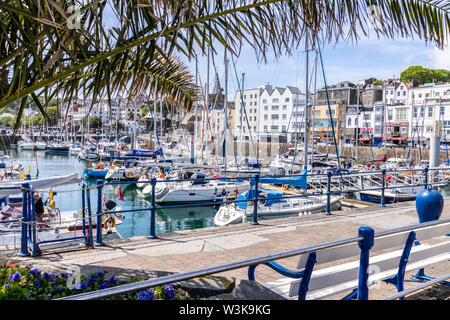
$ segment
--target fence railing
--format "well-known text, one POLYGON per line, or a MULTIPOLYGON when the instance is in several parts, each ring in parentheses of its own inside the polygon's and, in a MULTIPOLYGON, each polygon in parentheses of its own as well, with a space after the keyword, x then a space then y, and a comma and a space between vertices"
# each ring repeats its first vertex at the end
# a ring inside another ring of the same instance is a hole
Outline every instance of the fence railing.
MULTIPOLYGON (((273 176, 262 176, 257 174, 250 176, 201 178, 201 182, 216 181, 220 179, 228 182, 249 180, 249 189, 253 190, 255 196, 250 199, 237 200, 215 199, 203 202, 166 205, 158 207, 156 203, 155 192, 157 183, 173 184, 177 183, 198 182, 200 179, 181 179, 159 180, 155 178, 150 178, 151 192, 151 202, 149 207, 114 211, 105 211, 102 207, 103 190, 107 186, 126 184, 136 184, 142 181, 111 181, 97 180, 96 185, 88 187, 87 183, 82 185, 81 191, 82 195, 81 226, 82 235, 64 238, 38 241, 36 234, 36 228, 37 224, 33 198, 34 190, 25 180, 21 188, 23 196, 22 218, 18 222, 22 224, 21 245, 19 255, 29 255, 28 244, 29 244, 33 255, 39 255, 41 251, 38 245, 65 241, 84 240, 87 247, 104 245, 102 231, 103 216, 120 213, 140 212, 145 211, 149 212, 149 228, 148 239, 156 239, 156 209, 161 208, 167 209, 206 206, 214 206, 237 203, 248 202, 253 205, 251 217, 251 224, 258 225, 258 204, 264 199, 258 194, 261 178, 273 178, 273 176), (92 215, 91 200, 91 190, 96 190, 96 199, 97 204, 96 213, 92 215), (94 243, 92 218, 96 218, 96 237, 94 243)), ((329 171, 325 174, 308 174, 308 186, 318 181, 326 180, 326 192, 321 188, 312 189, 311 192, 284 194, 277 199, 294 199, 307 198, 313 196, 326 196, 325 214, 329 216, 332 212, 331 197, 366 191, 379 191, 379 206, 386 206, 386 191, 393 190, 399 190, 408 188, 421 189, 447 185, 450 181, 450 168, 430 168, 426 167, 422 169, 410 169, 371 171, 367 172, 335 172, 329 171), (358 182, 361 187, 356 187, 358 182), (410 180, 405 181, 404 177, 410 180)), ((300 175, 283 175, 275 178, 288 178, 296 177, 300 175)), ((13 220, 7 220, 0 223, 13 222, 13 220)))
MULTIPOLYGON (((109 298, 115 296, 181 281, 242 268, 249 267, 268 262, 306 254, 349 244, 356 243, 361 244, 366 241, 372 243, 378 238, 402 233, 414 230, 414 231, 442 224, 448 223, 450 218, 432 221, 409 226, 378 232, 359 232, 372 228, 366 227, 359 228, 358 236, 345 239, 282 252, 239 261, 187 272, 142 281, 75 295, 69 296, 57 300, 89 300, 109 298)), ((360 252, 359 273, 357 291, 357 297, 361 300, 367 300, 369 296, 368 269, 369 271, 369 255, 370 247, 360 245, 360 252)), ((444 276, 421 285, 419 289, 410 289, 388 298, 391 299, 401 297, 408 294, 414 290, 418 290, 443 280, 449 277, 449 275, 444 276)))

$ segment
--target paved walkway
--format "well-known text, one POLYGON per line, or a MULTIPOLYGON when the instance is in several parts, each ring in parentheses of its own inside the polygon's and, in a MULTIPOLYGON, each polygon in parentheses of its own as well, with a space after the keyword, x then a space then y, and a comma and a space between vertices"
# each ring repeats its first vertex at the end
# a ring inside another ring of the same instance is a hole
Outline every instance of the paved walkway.
MULTIPOLYGON (((148 239, 144 237, 137 237, 130 239, 122 239, 107 241, 106 246, 72 251, 47 253, 40 257, 29 257, 21 258, 14 255, 9 257, 10 261, 33 265, 37 267, 72 271, 75 266, 87 273, 97 270, 107 269, 111 272, 127 276, 139 274, 151 277, 163 275, 167 272, 185 272, 218 265, 327 242, 357 236, 358 228, 362 226, 371 226, 376 232, 419 223, 414 202, 409 202, 383 207, 356 208, 338 211, 328 216, 322 213, 306 216, 267 220, 261 220, 259 225, 242 224, 193 230, 187 230, 158 235, 158 239, 148 239)), ((394 286, 382 284, 380 288, 371 290, 370 299, 379 299, 395 293, 394 286)), ((269 281, 280 277, 277 273, 261 265, 255 273, 258 281, 269 281)), ((445 262, 438 265, 427 268, 427 274, 437 277, 448 273, 450 269, 450 262, 445 262)), ((236 277, 238 283, 239 279, 247 279, 247 267, 222 273, 216 275, 236 277)), ((298 258, 293 257, 278 261, 286 267, 295 269, 298 258)), ((450 198, 446 198, 442 218, 450 218, 450 198)), ((405 289, 415 286, 416 282, 406 280, 405 289)))

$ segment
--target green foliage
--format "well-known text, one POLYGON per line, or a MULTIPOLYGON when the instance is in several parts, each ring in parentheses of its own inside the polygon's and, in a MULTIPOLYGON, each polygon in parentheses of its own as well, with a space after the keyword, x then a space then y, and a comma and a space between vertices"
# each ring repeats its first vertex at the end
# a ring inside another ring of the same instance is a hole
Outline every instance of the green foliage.
POLYGON ((373 85, 383 85, 383 82, 379 80, 375 80, 374 82, 373 80, 373 85))
POLYGON ((87 117, 86 115, 83 120, 84 123, 87 123, 87 119, 89 118, 89 125, 90 129, 97 129, 101 127, 102 125, 102 119, 98 116, 93 116, 87 117))
POLYGON ((420 84, 430 83, 434 81, 441 82, 450 82, 450 71, 442 69, 431 69, 425 68, 421 66, 411 66, 402 72, 399 79, 403 82, 411 82, 416 79, 420 84))

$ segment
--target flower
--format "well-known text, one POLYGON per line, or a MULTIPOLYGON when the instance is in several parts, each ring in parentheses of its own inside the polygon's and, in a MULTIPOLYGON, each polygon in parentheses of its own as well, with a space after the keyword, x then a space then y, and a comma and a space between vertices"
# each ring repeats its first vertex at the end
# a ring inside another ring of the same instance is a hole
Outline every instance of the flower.
POLYGON ((172 285, 168 284, 164 286, 164 292, 167 298, 169 299, 173 299, 175 297, 175 293, 172 285))
POLYGON ((8 281, 6 281, 5 285, 5 289, 7 289, 9 285, 10 282, 8 281))
POLYGON ((108 282, 105 282, 101 284, 98 289, 105 289, 109 287, 107 283, 108 282))
POLYGON ((35 289, 37 290, 41 287, 41 283, 39 281, 35 280, 34 281, 35 289))
POLYGON ((154 290, 153 292, 151 289, 147 289, 149 290, 146 290, 138 292, 138 299, 141 300, 155 300, 154 290))
POLYGON ((55 277, 53 274, 44 273, 44 277, 46 280, 50 280, 54 283, 56 282, 55 277))
POLYGON ((31 270, 27 273, 34 275, 36 277, 41 277, 41 273, 39 269, 33 269, 31 270))
POLYGON ((88 279, 88 283, 92 283, 97 281, 98 280, 98 276, 97 274, 93 274, 91 275, 90 275, 88 279))
POLYGON ((16 271, 13 275, 10 275, 9 280, 12 281, 16 281, 20 280, 21 276, 19 272, 16 271))
POLYGON ((30 269, 32 268, 32 265, 30 264, 26 265, 25 264, 25 268, 30 269))
POLYGON ((108 281, 109 284, 115 285, 118 281, 114 276, 111 276, 111 277, 108 281))

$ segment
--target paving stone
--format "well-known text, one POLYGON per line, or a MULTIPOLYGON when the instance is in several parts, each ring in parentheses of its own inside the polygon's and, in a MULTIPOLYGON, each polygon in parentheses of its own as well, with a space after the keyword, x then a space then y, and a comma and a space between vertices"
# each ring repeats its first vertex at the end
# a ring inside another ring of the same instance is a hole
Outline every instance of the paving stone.
POLYGON ((220 294, 229 293, 234 289, 236 279, 228 277, 201 277, 175 283, 173 284, 175 288, 180 288, 188 293, 192 296, 207 297, 215 296, 220 294))

